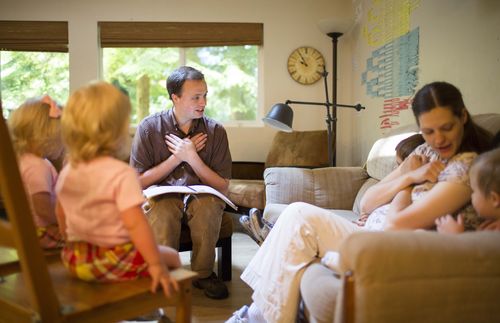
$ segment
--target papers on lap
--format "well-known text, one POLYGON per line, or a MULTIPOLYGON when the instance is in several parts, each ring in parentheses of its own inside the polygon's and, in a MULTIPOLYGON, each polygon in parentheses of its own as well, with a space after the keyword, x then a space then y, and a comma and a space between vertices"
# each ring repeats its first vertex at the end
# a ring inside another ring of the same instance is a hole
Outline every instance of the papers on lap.
POLYGON ((237 206, 224 195, 218 191, 209 186, 203 185, 193 185, 189 186, 151 186, 142 192, 148 199, 155 196, 165 194, 172 193, 195 194, 212 194, 218 197, 223 200, 226 204, 230 206, 235 210, 237 210, 237 206))

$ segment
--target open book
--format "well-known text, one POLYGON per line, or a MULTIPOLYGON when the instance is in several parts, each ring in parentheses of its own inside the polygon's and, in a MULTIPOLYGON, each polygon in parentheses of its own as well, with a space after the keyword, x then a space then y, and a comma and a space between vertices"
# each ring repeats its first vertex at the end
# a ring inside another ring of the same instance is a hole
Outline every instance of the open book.
POLYGON ((196 194, 204 193, 208 194, 212 194, 218 197, 223 200, 226 204, 230 206, 235 210, 237 210, 237 206, 224 195, 218 191, 209 186, 203 185, 179 186, 155 186, 157 185, 148 187, 146 190, 142 190, 146 198, 154 197, 154 196, 171 193, 196 194))

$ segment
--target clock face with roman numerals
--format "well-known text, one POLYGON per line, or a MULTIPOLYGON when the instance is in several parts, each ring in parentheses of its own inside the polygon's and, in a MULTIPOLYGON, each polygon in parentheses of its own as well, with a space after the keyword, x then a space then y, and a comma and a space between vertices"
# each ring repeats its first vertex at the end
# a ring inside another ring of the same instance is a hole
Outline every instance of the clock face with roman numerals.
POLYGON ((318 81, 322 76, 324 70, 325 62, 322 54, 317 50, 311 47, 305 46, 295 49, 288 58, 287 67, 289 73, 292 78, 299 83, 306 85, 312 84, 318 81))

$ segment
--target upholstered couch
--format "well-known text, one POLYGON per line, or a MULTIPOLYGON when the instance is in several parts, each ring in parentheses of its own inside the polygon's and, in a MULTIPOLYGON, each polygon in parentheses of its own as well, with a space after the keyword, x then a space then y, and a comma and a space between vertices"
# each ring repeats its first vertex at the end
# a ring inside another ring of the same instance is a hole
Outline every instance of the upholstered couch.
MULTIPOLYGON (((500 233, 475 232, 458 235, 445 235, 434 232, 396 232, 384 233, 362 232, 351 235, 340 247, 340 263, 342 270, 339 276, 318 263, 309 266, 304 273, 301 289, 308 314, 311 322, 335 321, 342 322, 500 322, 500 307, 497 302, 500 297, 500 233)), ((402 126, 375 142, 369 154, 365 167, 342 167, 311 169, 287 168, 269 168, 265 170, 264 177, 266 188, 266 205, 263 216, 265 224, 272 225, 290 202, 303 201, 331 210, 335 214, 351 219, 359 218, 359 202, 366 189, 381 179, 395 167, 395 147, 398 142, 417 130, 416 125, 402 126)), ((493 133, 500 131, 500 114, 483 114, 472 117, 477 123, 493 133)))
MULTIPOLYGON (((266 202, 263 215, 264 222, 273 225, 285 207, 290 203, 300 201, 316 205, 323 208, 334 210, 335 214, 351 219, 357 219, 359 215, 359 203, 365 191, 384 177, 396 167, 395 154, 395 147, 403 139, 419 131, 416 125, 413 124, 397 128, 375 142, 370 151, 364 167, 331 167, 310 169, 291 167, 269 167, 264 170, 264 181, 266 196, 266 202)), ((478 124, 494 134, 500 131, 500 114, 483 114, 473 116, 473 120, 478 124)))

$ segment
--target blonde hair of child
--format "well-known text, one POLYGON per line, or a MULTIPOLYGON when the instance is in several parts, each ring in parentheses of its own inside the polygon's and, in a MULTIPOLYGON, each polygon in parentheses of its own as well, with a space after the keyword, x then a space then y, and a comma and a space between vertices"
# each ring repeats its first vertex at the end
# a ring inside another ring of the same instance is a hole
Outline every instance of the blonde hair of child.
POLYGON ((41 98, 32 98, 27 100, 10 114, 8 123, 14 146, 17 154, 31 153, 43 158, 54 159, 58 158, 62 152, 63 146, 61 136, 61 120, 58 118, 53 118, 49 116, 50 104, 43 102, 41 98))
POLYGON ((63 140, 67 148, 70 163, 75 164, 81 162, 86 162, 100 156, 110 156, 121 159, 128 151, 129 133, 128 135, 129 118, 131 110, 130 99, 114 86, 105 82, 93 82, 75 91, 69 98, 62 117, 62 132, 63 140))
POLYGON ((477 185, 480 191, 484 196, 488 196, 492 192, 500 193, 500 147, 492 150, 485 152, 479 155, 474 161, 471 167, 470 172, 471 176, 475 176, 477 185))

